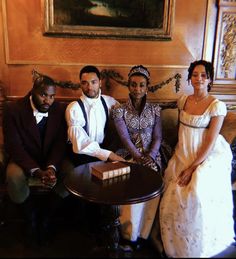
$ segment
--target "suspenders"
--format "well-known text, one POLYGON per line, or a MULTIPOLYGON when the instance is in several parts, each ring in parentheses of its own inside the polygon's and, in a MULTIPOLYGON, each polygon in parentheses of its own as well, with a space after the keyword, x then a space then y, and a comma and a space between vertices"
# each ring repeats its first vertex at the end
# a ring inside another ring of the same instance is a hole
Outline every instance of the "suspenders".
MULTIPOLYGON (((78 104, 80 105, 85 121, 85 126, 83 127, 84 129, 87 133, 88 135, 88 121, 87 116, 84 105, 81 99, 78 99, 78 104)), ((101 101, 103 105, 106 115, 106 121, 104 131, 104 135, 108 127, 108 108, 106 103, 103 97, 101 95, 101 101)))

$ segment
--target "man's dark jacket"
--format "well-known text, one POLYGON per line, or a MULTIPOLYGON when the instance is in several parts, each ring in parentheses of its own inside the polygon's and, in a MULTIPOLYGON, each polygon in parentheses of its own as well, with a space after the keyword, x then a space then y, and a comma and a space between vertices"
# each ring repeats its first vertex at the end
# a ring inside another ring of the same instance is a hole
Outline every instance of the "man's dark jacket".
POLYGON ((4 109, 3 124, 4 144, 7 152, 11 160, 20 166, 27 173, 33 168, 39 168, 43 169, 50 165, 54 165, 58 169, 65 154, 66 142, 67 138, 65 116, 65 108, 55 101, 48 111, 47 127, 43 143, 41 141, 40 134, 32 109, 29 97, 30 93, 18 101, 6 103, 4 109))

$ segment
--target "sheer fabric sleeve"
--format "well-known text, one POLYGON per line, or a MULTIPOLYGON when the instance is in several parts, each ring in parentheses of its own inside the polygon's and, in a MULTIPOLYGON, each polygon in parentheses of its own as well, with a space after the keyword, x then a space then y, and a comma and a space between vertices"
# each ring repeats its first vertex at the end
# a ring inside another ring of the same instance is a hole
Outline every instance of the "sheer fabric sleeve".
POLYGON ((160 113, 161 108, 157 105, 155 105, 154 108, 155 120, 155 124, 152 135, 152 141, 150 149, 149 154, 154 160, 159 152, 160 147, 162 139, 162 127, 160 113))
POLYGON ((129 150, 130 153, 134 159, 137 159, 141 157, 142 155, 132 142, 125 122, 123 116, 124 110, 122 106, 120 104, 119 106, 112 109, 111 114, 114 124, 119 135, 121 141, 127 150, 129 150))

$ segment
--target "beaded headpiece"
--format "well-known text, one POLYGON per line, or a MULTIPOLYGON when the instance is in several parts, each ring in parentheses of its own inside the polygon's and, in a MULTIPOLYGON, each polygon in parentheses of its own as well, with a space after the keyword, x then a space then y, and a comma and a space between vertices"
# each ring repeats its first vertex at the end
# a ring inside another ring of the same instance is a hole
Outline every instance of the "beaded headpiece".
POLYGON ((150 77, 150 74, 148 70, 144 66, 140 65, 132 67, 128 75, 128 77, 130 77, 135 74, 139 74, 144 75, 149 81, 150 77))

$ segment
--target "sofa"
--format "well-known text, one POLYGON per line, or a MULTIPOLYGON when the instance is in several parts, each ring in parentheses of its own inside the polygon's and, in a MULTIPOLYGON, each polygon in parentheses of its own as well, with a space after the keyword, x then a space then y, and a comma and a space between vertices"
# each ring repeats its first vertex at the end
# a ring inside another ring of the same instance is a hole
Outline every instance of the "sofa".
MULTIPOLYGON (((176 102, 162 102, 158 104, 162 107, 161 113, 162 123, 163 134, 163 138, 167 144, 169 144, 173 149, 177 142, 178 132, 178 110, 176 107, 176 102)), ((4 195, 6 191, 5 180, 5 170, 7 162, 7 157, 4 150, 3 140, 2 127, 2 116, 5 102, 12 102, 15 98, 2 97, 0 100, 0 198, 4 195)), ((236 136, 236 111, 228 110, 227 116, 226 116, 221 130, 221 134, 225 137, 229 144, 232 144, 234 139, 236 136)), ((60 99, 61 104, 66 106, 72 100, 68 100, 60 99)), ((236 182, 235 184, 235 190, 236 188, 236 182)))
MULTIPOLYGON (((163 134, 163 138, 173 149, 177 142, 178 132, 178 110, 176 107, 176 102, 168 102, 164 103, 159 103, 162 108, 161 113, 163 134)), ((4 225, 8 217, 8 213, 6 215, 8 199, 6 186, 5 179, 5 170, 7 163, 7 158, 6 154, 4 150, 3 141, 2 129, 0 126, 0 226, 4 225)), ((229 110, 226 116, 221 130, 221 134, 222 134, 231 146, 234 141, 236 145, 236 139, 235 141, 236 133, 236 112, 229 110)), ((47 190, 40 188, 33 188, 34 195, 41 195, 47 193, 47 190)), ((231 249, 234 253, 235 249, 230 246, 230 250, 224 251, 220 255, 220 257, 227 257, 232 254, 231 249)), ((4 107, 4 102, 10 102, 13 100, 6 98, 2 98, 2 104, 0 99, 0 107, 4 107)), ((232 184, 233 188, 234 199, 236 203, 236 200, 236 185, 236 181, 232 184)), ((67 105, 71 100, 60 100, 63 105, 67 105)), ((0 122, 2 122, 2 117, 3 109, 0 109, 0 122)))
MULTIPOLYGON (((167 144, 169 144, 173 149, 177 142, 178 132, 178 110, 176 107, 176 102, 163 102, 159 103, 162 109, 161 113, 162 123, 163 134, 163 138, 167 144)), ((221 130, 221 134, 222 134, 230 145, 234 142, 233 141, 236 136, 236 111, 228 110, 227 116, 226 116, 221 130)), ((7 157, 4 150, 3 141, 2 129, 0 126, 0 197, 5 191, 5 170, 7 162, 7 157)), ((9 102, 14 101, 4 97, 2 104, 0 102, 0 107, 2 107, 0 114, 0 124, 2 121, 2 117, 4 102, 9 102)), ((67 105, 71 100, 59 100, 63 105, 67 105)))

